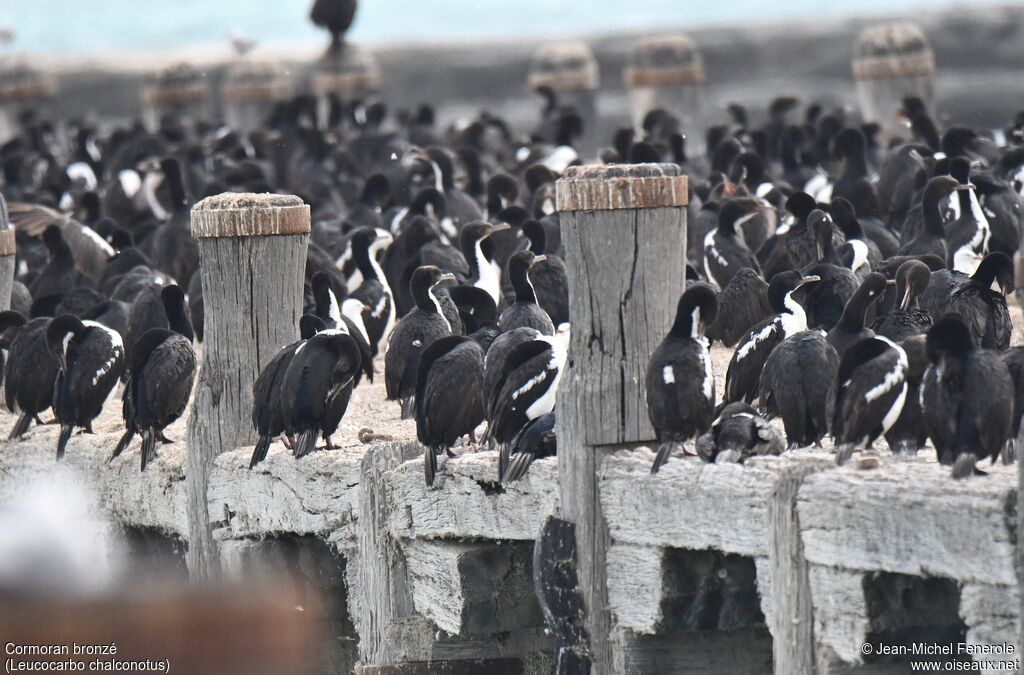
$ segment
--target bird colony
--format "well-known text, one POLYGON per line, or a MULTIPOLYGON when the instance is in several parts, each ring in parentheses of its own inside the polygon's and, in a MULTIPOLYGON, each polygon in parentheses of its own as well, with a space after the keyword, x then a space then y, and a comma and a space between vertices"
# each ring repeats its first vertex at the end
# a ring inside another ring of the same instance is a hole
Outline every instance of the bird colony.
POLYGON ((904 135, 895 138, 838 110, 785 98, 769 102, 767 119, 758 124, 743 106, 729 106, 730 120, 702 130, 684 129, 672 110, 650 110, 640 128, 622 127, 594 157, 578 154, 583 118, 547 88, 537 126, 524 135, 488 112, 442 129, 430 104, 393 112, 381 101, 329 97, 328 104, 303 94, 277 104, 261 129, 245 134, 190 117, 166 115, 155 132, 136 124, 101 128, 80 120, 51 120, 30 110, 21 116, 20 134, 0 148, 0 185, 16 235, 16 275, 10 310, 0 314, 5 404, 16 419, 9 437, 15 443, 51 414, 60 429, 55 454, 60 461, 72 433, 90 433, 107 400, 119 395, 124 432, 110 456, 139 452, 141 470, 156 459, 168 426, 185 413, 201 358, 203 303, 197 244, 190 231, 190 207, 201 198, 228 191, 297 194, 312 208, 304 303, 296 340, 271 357, 255 383, 251 422, 258 437, 249 468, 259 465, 279 437, 297 460, 317 450, 331 452, 340 423, 364 384, 381 376, 397 416, 414 421, 428 486, 444 460, 485 447, 498 448, 502 481, 524 477, 534 459, 557 453, 555 406, 573 320, 554 187, 566 167, 583 163, 675 163, 691 178, 687 251, 675 263, 688 269, 670 330, 649 357, 644 401, 659 445, 652 473, 679 454, 696 454, 706 462, 734 462, 832 440, 838 464, 884 440, 890 453, 914 454, 930 446, 956 479, 983 473, 982 460, 1010 459, 1024 401, 1024 347, 1011 347, 1013 328, 1007 303, 1020 233, 1024 151, 1024 112, 999 133, 940 124, 919 98, 903 101, 904 135), (717 373, 712 353, 732 350, 725 371, 717 373), (702 154, 687 154, 687 135, 701 134, 702 154))

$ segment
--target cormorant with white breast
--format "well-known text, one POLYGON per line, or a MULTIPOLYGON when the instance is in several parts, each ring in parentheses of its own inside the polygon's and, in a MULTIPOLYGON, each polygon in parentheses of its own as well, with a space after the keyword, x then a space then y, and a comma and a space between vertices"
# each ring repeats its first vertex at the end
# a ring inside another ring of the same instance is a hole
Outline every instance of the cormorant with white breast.
POLYGON ((715 406, 715 383, 707 341, 703 334, 705 325, 714 321, 718 309, 717 298, 713 290, 706 285, 696 285, 685 291, 678 302, 674 322, 668 334, 654 351, 648 363, 646 374, 646 396, 648 415, 659 443, 659 448, 650 473, 655 474, 667 460, 673 448, 695 438, 709 429, 713 418, 715 406))
POLYGON ((59 364, 53 396, 53 406, 60 429, 57 445, 57 460, 62 458, 74 427, 83 427, 87 433, 93 433, 92 423, 99 415, 109 395, 120 378, 125 362, 125 355, 121 336, 115 331, 92 321, 83 321, 72 314, 64 314, 51 321, 46 332, 47 346, 51 355, 59 364))
POLYGON ((803 308, 793 294, 800 288, 819 281, 818 277, 804 277, 797 271, 785 271, 774 276, 768 287, 768 301, 775 314, 751 328, 739 342, 730 361, 727 372, 724 398, 726 402, 752 402, 757 396, 763 367, 774 347, 788 337, 807 329, 806 315, 803 308))
POLYGON ((760 203, 751 199, 732 199, 722 205, 718 214, 717 228, 708 233, 704 242, 704 260, 707 277, 721 288, 725 288, 734 275, 741 269, 750 268, 760 272, 760 266, 755 255, 746 245, 736 228, 759 213, 760 203))
POLYGON ((445 273, 435 266, 425 266, 417 269, 412 275, 410 290, 417 307, 399 321, 392 333, 385 356, 385 379, 387 400, 400 401, 402 420, 413 416, 417 373, 421 354, 433 342, 452 333, 452 326, 445 317, 437 297, 435 287, 443 281, 456 279, 453 274, 445 273))
POLYGON ((903 409, 908 389, 907 375, 908 357, 904 349, 887 338, 877 336, 863 339, 848 348, 840 359, 836 382, 832 433, 836 446, 836 463, 841 465, 847 462, 855 449, 866 449, 881 435, 889 431, 897 421, 903 409))

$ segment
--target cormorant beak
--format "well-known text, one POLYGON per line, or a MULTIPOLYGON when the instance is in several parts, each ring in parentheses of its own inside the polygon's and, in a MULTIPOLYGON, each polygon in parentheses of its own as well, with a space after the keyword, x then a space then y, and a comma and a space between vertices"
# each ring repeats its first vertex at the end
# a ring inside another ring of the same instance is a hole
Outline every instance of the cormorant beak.
POLYGON ((453 273, 442 273, 438 278, 438 283, 446 281, 454 281, 457 279, 453 273))
POLYGON ((817 275, 810 275, 802 277, 802 278, 796 288, 799 288, 805 285, 819 282, 821 281, 821 277, 817 275))
POLYGON ((896 284, 896 280, 894 279, 887 279, 886 281, 886 285, 893 286, 897 285, 896 284))
POLYGON ((900 304, 900 309, 903 310, 907 309, 911 300, 911 286, 908 284, 903 297, 900 304))
POLYGON ((545 255, 536 255, 533 259, 531 263, 531 267, 539 263, 547 260, 547 256, 545 255))
POLYGON ((974 189, 977 187, 973 184, 969 183, 967 184, 963 184, 958 186, 953 190, 958 191, 962 191, 974 189))
POLYGON ((821 242, 817 242, 816 245, 817 258, 820 262, 824 257, 824 247, 821 242))
POLYGON ((505 223, 500 223, 496 225, 492 226, 491 234, 503 231, 510 230, 512 226, 507 222, 505 223))

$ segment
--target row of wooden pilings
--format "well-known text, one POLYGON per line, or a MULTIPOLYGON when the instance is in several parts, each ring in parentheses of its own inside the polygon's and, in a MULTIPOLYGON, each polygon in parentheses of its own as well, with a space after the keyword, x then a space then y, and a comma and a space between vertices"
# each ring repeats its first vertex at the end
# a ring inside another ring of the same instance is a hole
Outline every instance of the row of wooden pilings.
MULTIPOLYGON (((934 57, 922 30, 908 22, 871 27, 860 34, 851 63, 863 116, 894 130, 896 123, 895 113, 903 96, 915 95, 930 103, 933 96, 934 57)), ((697 46, 687 35, 677 34, 640 39, 632 49, 623 77, 630 94, 630 117, 638 128, 649 110, 661 107, 678 115, 685 129, 700 129, 706 124, 704 98, 705 66, 697 46)), ((596 94, 601 84, 598 60, 585 42, 567 41, 548 44, 537 51, 529 69, 527 84, 532 88, 544 86, 557 92, 562 103, 574 106, 583 119, 585 129, 594 130, 597 113, 596 94)), ((236 130, 247 131, 261 126, 274 103, 286 99, 295 89, 292 77, 280 65, 246 56, 235 59, 226 69, 220 91, 226 123, 236 130)), ((150 76, 142 92, 146 122, 156 129, 162 114, 177 112, 201 118, 211 113, 211 91, 205 72, 187 64, 178 64, 150 76)), ((380 67, 370 51, 350 44, 342 58, 325 57, 315 64, 308 85, 314 95, 366 98, 381 89, 380 67)), ((9 117, 19 104, 31 104, 53 95, 55 80, 21 63, 6 76, 0 66, 0 118, 9 117)), ((0 119, 0 141, 15 128, 13 121, 0 119)), ((595 147, 596 139, 586 139, 585 146, 595 147)))

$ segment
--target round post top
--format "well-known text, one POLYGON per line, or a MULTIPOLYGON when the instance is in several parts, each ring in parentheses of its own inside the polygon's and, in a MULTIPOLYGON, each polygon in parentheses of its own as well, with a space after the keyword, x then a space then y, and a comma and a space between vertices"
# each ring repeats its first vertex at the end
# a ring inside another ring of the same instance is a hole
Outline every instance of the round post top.
POLYGON ((695 44, 687 35, 677 34, 644 38, 638 41, 631 52, 629 64, 624 72, 625 84, 629 87, 656 87, 686 85, 702 82, 705 78, 703 59, 695 44))
POLYGON ((595 90, 599 85, 599 69, 597 61, 588 45, 581 41, 571 41, 548 44, 541 47, 532 61, 528 78, 528 83, 531 89, 546 86, 557 91, 595 90))
POLYGON ((901 77, 927 76, 935 71, 934 54, 923 31, 916 24, 909 22, 897 22, 870 27, 861 32, 857 41, 852 65, 854 76, 858 79, 880 79, 901 77))
POLYGON ((193 238, 211 238, 308 234, 310 230, 310 209, 299 197, 290 195, 242 193, 223 193, 203 199, 193 206, 191 212, 191 227, 193 238))
POLYGON ((53 95, 56 90, 56 81, 52 75, 44 73, 23 60, 10 57, 5 60, 0 60, 0 105, 11 102, 19 102, 45 98, 53 95))
POLYGON ((144 90, 144 101, 153 106, 172 105, 185 105, 206 100, 208 96, 208 86, 201 72, 187 63, 180 63, 155 73, 150 76, 144 90))
POLYGON ((667 163, 617 164, 579 166, 569 167, 556 184, 556 202, 558 211, 590 211, 679 207, 688 205, 688 181, 678 165, 667 163))
POLYGON ((222 88, 222 95, 225 101, 233 102, 252 101, 272 101, 286 99, 291 93, 291 82, 280 66, 272 62, 251 60, 242 58, 232 64, 226 74, 222 88))

